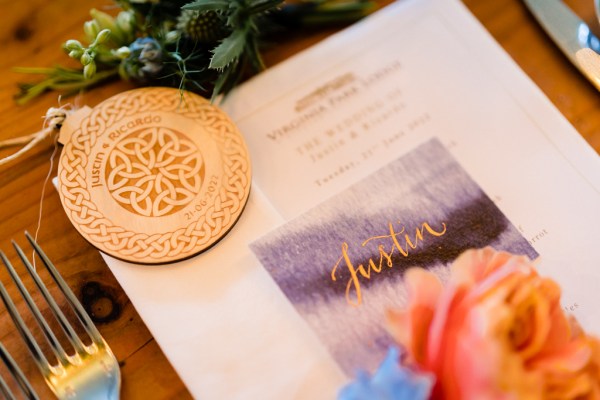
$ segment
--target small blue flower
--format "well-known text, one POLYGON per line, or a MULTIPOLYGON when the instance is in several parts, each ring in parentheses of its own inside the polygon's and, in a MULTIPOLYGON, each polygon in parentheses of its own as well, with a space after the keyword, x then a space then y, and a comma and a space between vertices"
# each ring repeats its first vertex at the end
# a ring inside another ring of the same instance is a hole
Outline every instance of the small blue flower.
POLYGON ((154 38, 148 37, 136 39, 129 47, 129 53, 128 57, 124 59, 121 65, 121 72, 124 77, 144 81, 156 77, 163 67, 163 52, 161 46, 154 38))
POLYGON ((368 373, 363 371, 358 374, 357 379, 346 386, 338 393, 338 400, 424 400, 429 398, 434 381, 430 375, 418 373, 400 364, 399 359, 399 350, 391 347, 385 359, 373 376, 370 377, 368 373))

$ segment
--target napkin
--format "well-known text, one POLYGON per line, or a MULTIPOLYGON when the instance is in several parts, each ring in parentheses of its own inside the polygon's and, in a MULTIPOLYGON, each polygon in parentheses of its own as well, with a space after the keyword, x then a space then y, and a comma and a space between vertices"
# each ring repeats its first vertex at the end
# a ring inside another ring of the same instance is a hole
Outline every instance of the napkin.
POLYGON ((307 327, 277 286, 250 251, 246 244, 280 223, 281 219, 258 190, 253 190, 244 213, 230 234, 207 252, 188 260, 165 266, 134 265, 103 254, 105 260, 162 349, 194 397, 205 399, 281 399, 293 398, 314 399, 332 399, 345 379, 338 367, 328 355, 312 331, 307 327))

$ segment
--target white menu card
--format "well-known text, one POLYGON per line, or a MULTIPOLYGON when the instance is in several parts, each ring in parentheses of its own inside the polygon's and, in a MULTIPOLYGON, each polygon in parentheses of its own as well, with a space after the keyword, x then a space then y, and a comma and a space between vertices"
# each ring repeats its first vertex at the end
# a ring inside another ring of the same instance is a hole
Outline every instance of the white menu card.
POLYGON ((248 246, 282 224, 301 219, 310 210, 331 199, 433 139, 437 151, 452 159, 481 189, 539 256, 539 273, 555 278, 562 286, 564 304, 586 328, 600 335, 600 309, 596 306, 600 284, 600 252, 595 250, 600 240, 600 158, 457 0, 402 0, 259 75, 239 87, 222 106, 238 125, 249 146, 254 174, 252 192, 245 212, 227 237, 210 250, 190 260, 166 266, 134 265, 103 256, 164 352, 194 397, 205 399, 251 399, 334 398, 339 388, 349 379, 248 246))

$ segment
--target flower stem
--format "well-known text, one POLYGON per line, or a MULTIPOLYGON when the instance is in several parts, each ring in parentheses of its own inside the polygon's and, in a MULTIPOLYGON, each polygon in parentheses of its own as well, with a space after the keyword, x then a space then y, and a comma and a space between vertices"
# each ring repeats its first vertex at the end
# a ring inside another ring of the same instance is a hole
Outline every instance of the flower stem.
POLYGON ((117 68, 110 69, 97 72, 91 79, 85 79, 81 71, 69 70, 58 67, 56 68, 19 68, 18 72, 41 74, 45 74, 46 78, 37 83, 30 86, 24 87, 22 92, 16 99, 17 104, 23 105, 48 90, 59 90, 66 91, 66 96, 91 87, 118 76, 117 68))

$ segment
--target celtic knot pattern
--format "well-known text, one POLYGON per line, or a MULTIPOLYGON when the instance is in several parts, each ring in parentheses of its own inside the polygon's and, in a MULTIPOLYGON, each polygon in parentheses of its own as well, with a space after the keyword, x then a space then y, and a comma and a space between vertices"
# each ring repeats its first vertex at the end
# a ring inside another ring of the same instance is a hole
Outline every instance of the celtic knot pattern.
POLYGON ((229 230, 241 215, 248 198, 251 181, 251 169, 246 145, 238 130, 225 114, 201 97, 187 93, 183 102, 177 89, 161 88, 142 88, 113 96, 94 108, 89 115, 84 118, 63 149, 60 160, 58 175, 61 200, 69 218, 84 237, 101 250, 118 258, 141 263, 162 263, 176 261, 193 255, 211 246, 229 230), (113 221, 105 215, 90 193, 92 180, 87 171, 93 162, 89 157, 92 151, 109 128, 119 122, 141 113, 155 111, 176 114, 193 120, 205 130, 217 146, 222 162, 222 177, 213 202, 202 214, 180 227, 151 233, 138 231, 134 228, 122 226, 119 221, 113 221))
POLYGON ((189 204, 200 191, 204 176, 203 162, 202 157, 195 144, 180 133, 164 127, 152 127, 132 132, 121 139, 110 153, 106 170, 106 184, 113 198, 127 210, 143 216, 163 216, 177 212, 189 204))

